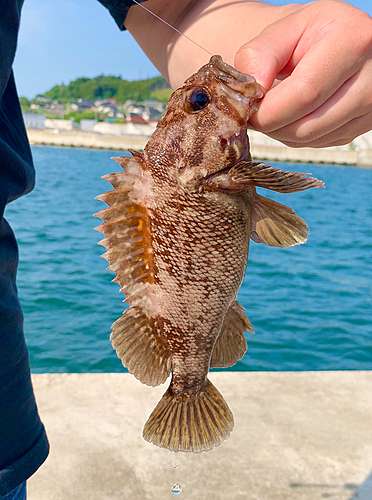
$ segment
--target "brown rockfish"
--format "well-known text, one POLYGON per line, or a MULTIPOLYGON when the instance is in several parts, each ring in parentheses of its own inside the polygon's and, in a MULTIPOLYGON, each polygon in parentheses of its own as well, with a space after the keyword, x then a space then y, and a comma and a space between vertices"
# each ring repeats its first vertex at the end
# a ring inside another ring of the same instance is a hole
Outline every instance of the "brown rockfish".
POLYGON ((217 446, 228 437, 233 427, 233 415, 221 394, 207 378, 210 367, 226 367, 234 365, 246 352, 245 331, 254 331, 236 298, 245 273, 250 239, 272 246, 286 247, 306 242, 308 231, 306 223, 289 208, 257 194, 256 186, 287 193, 323 186, 322 182, 303 174, 283 171, 251 160, 247 132, 247 121, 257 109, 266 91, 252 77, 241 73, 222 61, 219 56, 213 56, 208 63, 192 76, 169 98, 166 111, 142 154, 131 150, 133 157, 113 158, 125 171, 104 176, 115 189, 97 197, 110 206, 97 214, 105 223, 97 228, 106 236, 102 243, 107 251, 104 255, 113 271, 129 306, 112 327, 112 344, 123 364, 142 383, 152 386, 164 383, 171 372, 170 386, 146 422, 142 436, 150 442, 173 451, 199 452, 217 446))

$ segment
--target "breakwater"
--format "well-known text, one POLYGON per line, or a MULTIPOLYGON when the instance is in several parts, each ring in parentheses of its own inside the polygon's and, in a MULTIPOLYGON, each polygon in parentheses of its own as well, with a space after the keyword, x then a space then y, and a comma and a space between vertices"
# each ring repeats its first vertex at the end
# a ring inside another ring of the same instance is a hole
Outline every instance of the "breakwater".
MULTIPOLYGON (((310 148, 290 148, 275 141, 275 144, 256 144, 254 138, 254 134, 251 143, 251 152, 254 159, 270 161, 310 163, 341 164, 353 165, 366 168, 372 168, 372 149, 350 150, 345 149, 329 148, 316 149, 310 148)), ((74 147, 102 149, 125 150, 130 149, 143 150, 149 138, 148 136, 132 135, 118 135, 100 134, 92 132, 76 131, 60 131, 44 129, 27 129, 29 140, 32 145, 40 145, 74 147)))

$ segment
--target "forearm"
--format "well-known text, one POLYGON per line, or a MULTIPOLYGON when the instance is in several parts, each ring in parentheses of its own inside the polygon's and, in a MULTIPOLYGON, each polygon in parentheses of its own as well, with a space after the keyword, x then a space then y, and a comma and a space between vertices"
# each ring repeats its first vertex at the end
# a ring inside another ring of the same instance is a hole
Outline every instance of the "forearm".
MULTIPOLYGON (((299 5, 273 6, 253 0, 249 1, 221 0, 148 0, 143 5, 213 54, 220 54, 226 62, 233 65, 236 52, 242 44, 255 37, 268 25, 298 9, 299 5)), ((180 86, 186 78, 196 71, 209 60, 209 55, 201 49, 152 16, 139 6, 133 6, 129 11, 125 25, 150 59, 173 87, 180 86)))
MULTIPOLYGON (((349 143, 357 136, 372 129, 372 96, 370 83, 372 76, 372 20, 369 15, 346 2, 335 0, 320 0, 303 5, 293 4, 278 7, 254 0, 147 0, 144 5, 211 53, 221 55, 225 61, 240 71, 253 75, 265 89, 270 89, 250 122, 251 126, 290 146, 326 147, 349 143), (272 89, 275 79, 282 81, 272 89)), ((209 54, 153 17, 137 5, 130 9, 125 25, 141 45, 148 56, 174 88, 180 86, 182 82, 209 60, 209 54)))

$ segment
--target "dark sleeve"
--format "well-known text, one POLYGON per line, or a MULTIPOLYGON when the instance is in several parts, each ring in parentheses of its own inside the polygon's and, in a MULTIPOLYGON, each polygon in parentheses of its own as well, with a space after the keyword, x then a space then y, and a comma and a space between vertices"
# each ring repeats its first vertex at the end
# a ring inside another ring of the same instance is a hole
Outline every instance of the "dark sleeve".
POLYGON ((34 184, 34 168, 15 85, 12 68, 16 48, 22 0, 0 0, 0 194, 0 500, 31 476, 43 462, 47 456, 49 447, 44 428, 39 417, 31 383, 28 355, 23 332, 23 316, 17 295, 16 278, 18 251, 14 235, 3 216, 6 204, 31 190, 34 184))
MULTIPOLYGON (((136 4, 131 0, 98 0, 103 6, 107 8, 117 24, 121 30, 125 30, 124 22, 128 12, 129 8, 136 4)), ((146 0, 136 0, 141 3, 146 0)))

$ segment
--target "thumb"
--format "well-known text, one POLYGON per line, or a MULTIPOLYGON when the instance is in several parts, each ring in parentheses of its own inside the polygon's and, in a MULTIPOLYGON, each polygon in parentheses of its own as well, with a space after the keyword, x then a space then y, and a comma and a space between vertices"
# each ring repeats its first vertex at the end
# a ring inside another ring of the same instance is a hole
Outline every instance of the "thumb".
POLYGON ((251 75, 267 90, 271 88, 276 78, 282 79, 290 74, 293 69, 292 57, 302 33, 297 33, 293 31, 294 26, 288 23, 286 18, 270 25, 261 32, 258 36, 241 46, 236 53, 234 63, 237 70, 251 75))

